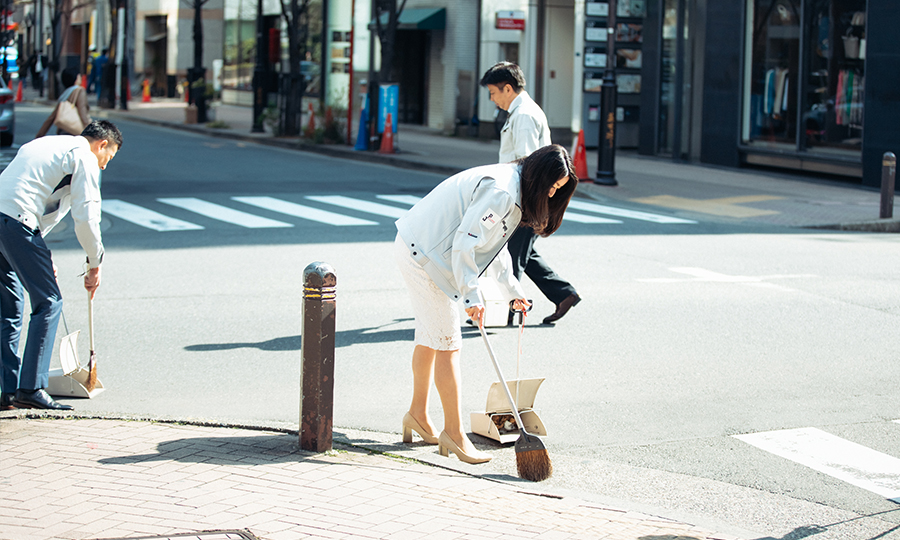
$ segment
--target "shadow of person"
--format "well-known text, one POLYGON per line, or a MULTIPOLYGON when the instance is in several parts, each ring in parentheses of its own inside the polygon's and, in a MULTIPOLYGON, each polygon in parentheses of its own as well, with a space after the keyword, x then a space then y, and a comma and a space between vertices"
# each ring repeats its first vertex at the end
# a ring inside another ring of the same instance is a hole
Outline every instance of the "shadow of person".
MULTIPOLYGON (((401 329, 383 329, 387 326, 412 320, 413 319, 395 319, 393 322, 379 326, 340 331, 336 332, 335 339, 335 347, 347 347, 355 344, 412 341, 414 337, 414 329, 409 328, 401 329)), ((195 352, 204 352, 230 350, 250 348, 265 351, 300 351, 302 343, 302 335, 275 338, 261 342, 241 342, 200 344, 184 346, 185 350, 195 352)))

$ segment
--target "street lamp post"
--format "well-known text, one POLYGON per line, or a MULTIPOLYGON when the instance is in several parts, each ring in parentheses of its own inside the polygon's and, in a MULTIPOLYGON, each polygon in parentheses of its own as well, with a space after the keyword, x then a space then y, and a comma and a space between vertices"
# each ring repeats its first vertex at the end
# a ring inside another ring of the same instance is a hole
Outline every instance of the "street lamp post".
POLYGON ((606 60, 606 65, 601 90, 600 115, 600 135, 598 149, 598 164, 595 182, 602 185, 614 186, 618 185, 615 175, 615 145, 616 123, 617 91, 616 75, 615 71, 616 61, 615 43, 616 39, 616 20, 617 0, 608 0, 606 60))
POLYGON ((256 133, 263 133, 264 131, 262 120, 262 116, 265 109, 266 101, 266 94, 263 81, 265 74, 265 69, 264 64, 266 61, 263 48, 264 29, 263 6, 263 0, 258 0, 257 5, 257 24, 256 47, 256 59, 252 82, 253 98, 253 123, 251 132, 256 133))

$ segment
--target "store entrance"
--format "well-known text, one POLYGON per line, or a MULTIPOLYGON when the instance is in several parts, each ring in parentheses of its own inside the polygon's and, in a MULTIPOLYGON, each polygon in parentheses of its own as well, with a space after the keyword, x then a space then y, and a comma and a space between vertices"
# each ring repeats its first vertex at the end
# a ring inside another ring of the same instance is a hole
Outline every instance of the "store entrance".
POLYGON ((429 32, 420 30, 398 30, 395 45, 396 56, 393 79, 399 82, 399 103, 398 120, 402 123, 421 125, 425 123, 426 113, 427 65, 427 57, 430 46, 429 32))

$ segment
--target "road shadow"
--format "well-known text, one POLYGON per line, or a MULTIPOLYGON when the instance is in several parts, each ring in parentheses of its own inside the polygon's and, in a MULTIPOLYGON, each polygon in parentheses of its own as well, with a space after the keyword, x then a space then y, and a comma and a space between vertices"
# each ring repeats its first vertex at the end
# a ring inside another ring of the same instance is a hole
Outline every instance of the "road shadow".
MULTIPOLYGON (((778 538, 770 536, 762 537, 753 540, 800 540, 824 533, 837 526, 865 519, 872 518, 898 512, 900 508, 859 516, 854 518, 823 525, 812 524, 797 527, 783 536, 778 538)), ((900 525, 893 525, 892 527, 878 534, 864 539, 860 538, 859 540, 880 540, 894 537, 894 533, 900 532, 900 525)))
MULTIPOLYGON (((405 341, 413 341, 415 333, 414 329, 383 329, 384 327, 413 320, 410 318, 401 318, 380 326, 360 328, 351 330, 338 331, 335 336, 335 348, 345 347, 357 344, 372 343, 381 343, 405 341)), ((300 351, 302 343, 302 335, 281 337, 261 342, 243 342, 200 344, 185 346, 185 350, 193 352, 207 352, 251 348, 266 351, 300 351)))

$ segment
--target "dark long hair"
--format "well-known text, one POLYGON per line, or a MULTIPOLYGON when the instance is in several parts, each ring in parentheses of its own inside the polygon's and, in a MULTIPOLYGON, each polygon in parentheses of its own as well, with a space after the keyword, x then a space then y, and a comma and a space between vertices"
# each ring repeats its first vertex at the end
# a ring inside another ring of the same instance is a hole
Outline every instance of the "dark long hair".
POLYGON ((560 227, 564 213, 576 189, 578 181, 572 160, 565 148, 559 145, 551 144, 535 151, 528 156, 515 161, 520 167, 522 211, 522 224, 532 227, 535 233, 543 237, 549 236, 560 227), (569 179, 564 186, 555 193, 553 197, 549 197, 549 192, 553 185, 566 175, 569 179))

